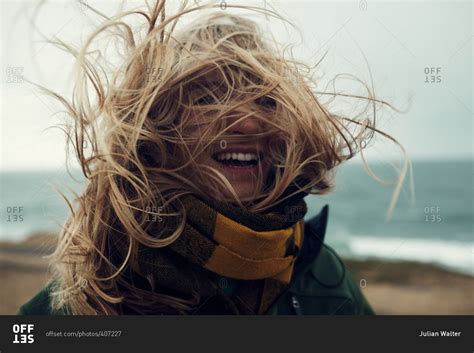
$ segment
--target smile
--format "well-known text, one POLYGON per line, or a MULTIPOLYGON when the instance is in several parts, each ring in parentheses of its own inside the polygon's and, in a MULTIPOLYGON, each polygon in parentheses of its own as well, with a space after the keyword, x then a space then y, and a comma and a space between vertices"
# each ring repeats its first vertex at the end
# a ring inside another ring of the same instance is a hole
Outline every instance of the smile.
POLYGON ((241 167, 241 168, 257 166, 261 161, 261 155, 253 152, 249 153, 249 152, 244 153, 242 152, 224 152, 220 153, 212 154, 212 158, 216 161, 225 166, 234 167, 241 167))

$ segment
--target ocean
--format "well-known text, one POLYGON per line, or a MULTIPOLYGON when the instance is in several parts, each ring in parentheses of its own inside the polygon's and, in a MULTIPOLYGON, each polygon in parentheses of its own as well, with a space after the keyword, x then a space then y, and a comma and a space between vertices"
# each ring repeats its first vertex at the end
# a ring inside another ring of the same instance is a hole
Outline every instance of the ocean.
MULTIPOLYGON (((352 163, 340 167, 336 174, 334 191, 328 195, 310 196, 306 198, 309 210, 306 218, 310 218, 319 212, 324 205, 329 204, 329 221, 325 241, 344 257, 359 259, 378 258, 389 260, 407 260, 435 264, 459 272, 474 276, 473 190, 473 170, 474 164, 472 160, 454 161, 413 161, 414 192, 413 199, 406 181, 390 221, 386 222, 386 215, 394 187, 381 185, 371 178, 360 164, 352 163)), ((64 171, 36 171, 32 172, 0 172, 1 183, 0 196, 1 211, 0 240, 19 241, 34 233, 44 231, 57 231, 66 218, 69 211, 65 202, 54 188, 56 187, 70 197, 73 192, 80 193, 85 186, 78 172, 75 183, 64 171)), ((370 165, 377 174, 393 179, 397 176, 384 163, 370 165)))

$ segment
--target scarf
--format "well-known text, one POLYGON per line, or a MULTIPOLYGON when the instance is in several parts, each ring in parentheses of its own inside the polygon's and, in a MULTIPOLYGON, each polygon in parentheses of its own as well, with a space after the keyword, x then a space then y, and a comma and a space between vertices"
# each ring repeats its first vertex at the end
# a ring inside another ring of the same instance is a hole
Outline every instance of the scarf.
POLYGON ((256 214, 228 204, 199 198, 192 195, 186 195, 180 199, 186 212, 186 221, 183 232, 173 243, 164 248, 155 248, 140 246, 138 255, 139 271, 150 283, 152 290, 171 294, 183 298, 196 298, 196 309, 190 314, 202 312, 214 314, 263 314, 287 288, 292 276, 295 261, 303 242, 304 226, 303 218, 307 210, 304 200, 300 198, 290 201, 266 214, 256 214))

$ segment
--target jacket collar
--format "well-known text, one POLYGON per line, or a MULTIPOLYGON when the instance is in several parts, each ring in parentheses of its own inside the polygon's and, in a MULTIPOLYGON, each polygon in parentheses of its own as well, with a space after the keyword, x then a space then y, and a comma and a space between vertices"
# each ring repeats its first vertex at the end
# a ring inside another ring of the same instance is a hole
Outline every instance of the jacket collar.
POLYGON ((305 221, 305 229, 302 247, 295 263, 294 271, 292 281, 295 281, 304 271, 318 256, 324 241, 328 218, 329 206, 325 205, 319 213, 308 221, 305 221))

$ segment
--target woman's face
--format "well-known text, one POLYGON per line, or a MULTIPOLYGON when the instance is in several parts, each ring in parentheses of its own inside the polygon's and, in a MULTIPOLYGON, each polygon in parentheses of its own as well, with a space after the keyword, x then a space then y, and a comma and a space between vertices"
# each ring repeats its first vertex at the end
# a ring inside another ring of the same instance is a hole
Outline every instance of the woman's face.
MULTIPOLYGON (((228 134, 233 134, 240 135, 242 140, 238 143, 233 143, 222 140, 220 144, 215 148, 209 148, 199 154, 196 160, 198 167, 211 167, 220 172, 230 183, 241 201, 251 201, 264 191, 265 185, 269 175, 271 164, 266 155, 267 143, 268 139, 257 139, 251 136, 263 132, 263 128, 258 120, 254 118, 248 118, 238 122, 228 130, 228 134)), ((226 198, 230 196, 228 190, 219 190, 224 194, 226 198)), ((205 189, 207 185, 203 185, 205 189)))
MULTIPOLYGON (((262 120, 257 118, 257 114, 269 114, 268 105, 274 104, 268 98, 253 101, 244 107, 240 106, 238 112, 229 112, 229 116, 224 117, 227 128, 225 136, 237 137, 238 142, 231 138, 227 141, 224 137, 220 138, 217 143, 212 144, 202 152, 198 154, 195 160, 198 169, 209 167, 218 171, 227 179, 242 202, 252 201, 265 190, 272 164, 266 152, 268 150, 269 136, 261 137, 255 136, 266 132, 266 127, 262 120)), ((232 195, 227 188, 220 187, 218 194, 205 179, 200 186, 211 197, 227 199, 232 195)), ((189 133, 195 138, 199 138, 206 124, 201 120, 209 121, 209 115, 204 119, 194 115, 195 124, 196 128, 189 133)), ((206 86, 222 83, 215 80, 215 76, 207 76, 206 86)), ((203 100, 201 94, 199 104, 206 104, 208 97, 203 100)), ((215 96, 220 96, 218 91, 215 96)))

